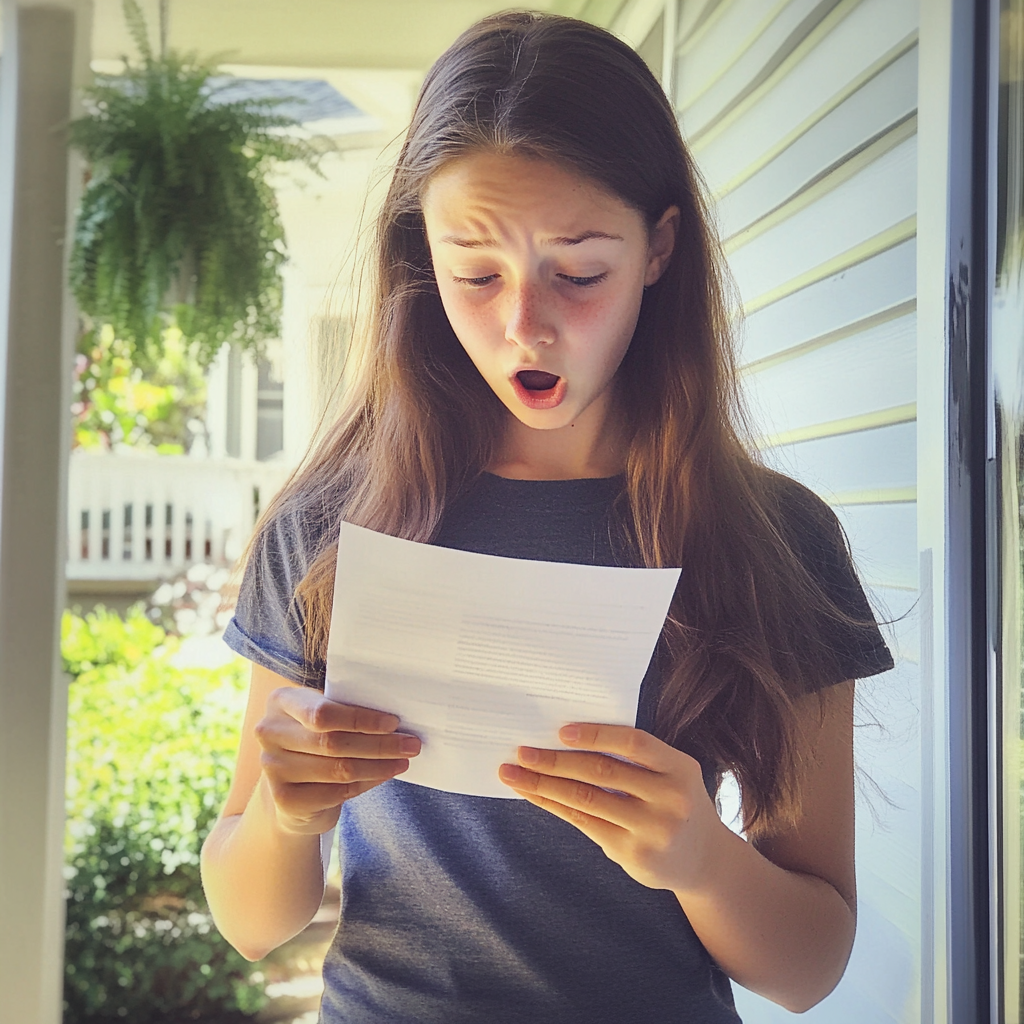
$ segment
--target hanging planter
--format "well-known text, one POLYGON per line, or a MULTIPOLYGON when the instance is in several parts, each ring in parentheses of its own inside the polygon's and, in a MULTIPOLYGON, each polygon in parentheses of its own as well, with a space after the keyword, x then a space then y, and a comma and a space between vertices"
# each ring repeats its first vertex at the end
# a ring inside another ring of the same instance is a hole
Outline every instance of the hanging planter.
POLYGON ((159 57, 150 48, 145 22, 135 0, 123 0, 126 20, 142 63, 126 61, 123 75, 102 77, 85 90, 88 115, 70 124, 70 142, 87 158, 91 172, 77 215, 70 265, 71 286, 80 309, 94 328, 108 323, 141 363, 151 362, 160 353, 162 333, 171 325, 181 329, 201 363, 209 363, 226 340, 257 349, 262 341, 279 335, 285 239, 274 193, 266 175, 279 162, 298 161, 315 169, 324 149, 319 140, 300 139, 285 132, 299 123, 277 111, 282 100, 221 100, 224 83, 213 61, 168 51, 162 43, 159 57))

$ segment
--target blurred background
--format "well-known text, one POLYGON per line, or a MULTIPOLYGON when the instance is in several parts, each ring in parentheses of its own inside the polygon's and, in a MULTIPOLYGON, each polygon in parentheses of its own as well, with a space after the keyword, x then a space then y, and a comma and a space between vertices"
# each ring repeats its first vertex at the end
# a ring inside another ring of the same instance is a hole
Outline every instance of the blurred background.
MULTIPOLYGON (((466 26, 506 5, 474 0, 51 0, 4 0, 0 34, 0 340, 4 344, 0 560, 0 981, 11 1022, 315 1021, 321 958, 338 919, 336 883, 311 928, 260 965, 247 964, 215 934, 198 883, 198 850, 229 782, 248 671, 219 640, 231 612, 231 575, 261 510, 298 462, 331 404, 355 310, 361 247, 426 69, 466 26)), ((1021 288, 1024 169, 1024 6, 1014 0, 598 0, 551 0, 529 6, 594 21, 635 46, 664 86, 709 189, 742 306, 739 335, 745 392, 766 459, 814 489, 837 510, 898 664, 860 686, 857 723, 859 931, 850 967, 837 990, 803 1019, 839 1023, 1021 1020, 1021 505, 1024 309, 1021 288)), ((737 1004, 747 1024, 786 1021, 789 1013, 737 988, 737 1004)))

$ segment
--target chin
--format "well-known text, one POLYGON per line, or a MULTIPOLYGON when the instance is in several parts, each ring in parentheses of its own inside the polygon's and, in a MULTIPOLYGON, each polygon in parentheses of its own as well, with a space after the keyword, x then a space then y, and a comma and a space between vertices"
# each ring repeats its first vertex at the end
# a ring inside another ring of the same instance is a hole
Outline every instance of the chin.
POLYGON ((572 425, 579 415, 579 409, 569 412, 560 407, 552 410, 530 410, 521 406, 517 409, 509 407, 509 410, 516 419, 525 426, 538 430, 558 430, 572 425))

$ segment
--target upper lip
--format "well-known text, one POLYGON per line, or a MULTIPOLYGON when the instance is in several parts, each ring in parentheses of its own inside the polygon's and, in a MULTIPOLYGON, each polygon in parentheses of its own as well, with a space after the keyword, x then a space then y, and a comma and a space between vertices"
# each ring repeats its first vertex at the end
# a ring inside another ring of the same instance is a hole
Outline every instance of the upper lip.
POLYGON ((523 365, 512 370, 509 376, 512 377, 516 377, 520 372, 527 371, 533 371, 549 373, 555 376, 562 376, 556 372, 556 371, 535 365, 523 365))

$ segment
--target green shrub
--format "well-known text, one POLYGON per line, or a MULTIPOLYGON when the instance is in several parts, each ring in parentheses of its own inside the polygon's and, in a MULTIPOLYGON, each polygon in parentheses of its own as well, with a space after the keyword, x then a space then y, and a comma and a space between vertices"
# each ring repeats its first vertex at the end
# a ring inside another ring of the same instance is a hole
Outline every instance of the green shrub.
POLYGON ((240 660, 224 669, 177 669, 170 660, 179 643, 135 609, 124 620, 102 609, 83 618, 66 613, 61 637, 65 669, 74 678, 70 689, 65 867, 67 908, 64 1024, 124 1020, 137 1024, 167 1024, 214 1017, 219 1023, 257 1011, 264 1003, 260 972, 231 948, 215 929, 201 890, 199 850, 224 800, 233 770, 245 693, 244 663, 240 660))
POLYGON ((190 346, 177 329, 169 328, 163 332, 162 356, 144 369, 132 361, 130 347, 115 336, 109 324, 99 329, 83 332, 79 338, 74 377, 72 406, 73 446, 94 450, 115 450, 127 447, 163 454, 181 454, 190 448, 195 437, 201 433, 206 401, 206 380, 190 346))

